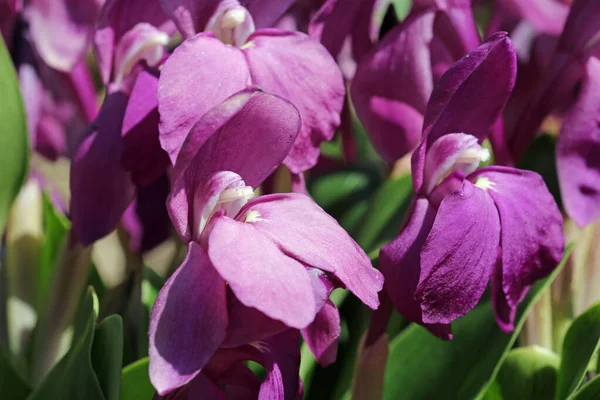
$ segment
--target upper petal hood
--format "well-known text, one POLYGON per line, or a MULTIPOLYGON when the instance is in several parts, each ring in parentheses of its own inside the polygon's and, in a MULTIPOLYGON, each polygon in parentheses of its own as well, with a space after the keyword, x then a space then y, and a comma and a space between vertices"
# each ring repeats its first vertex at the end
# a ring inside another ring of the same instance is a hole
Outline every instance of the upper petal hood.
POLYGON ((486 288, 497 258, 497 249, 500 243, 500 223, 497 210, 490 196, 465 179, 462 189, 449 195, 442 201, 429 234, 421 250, 421 272, 415 295, 421 306, 424 323, 449 323, 470 311, 478 302, 486 288))
POLYGON ((600 60, 594 57, 588 60, 585 77, 577 101, 571 108, 563 121, 560 135, 558 139, 556 148, 557 162, 557 171, 565 210, 578 225, 582 227, 600 217, 600 160, 598 156, 600 149, 600 60))
POLYGON ((193 200, 198 186, 207 180, 214 172, 229 171, 239 174, 248 186, 256 187, 277 168, 289 152, 300 129, 300 118, 296 109, 288 102, 276 96, 253 89, 249 89, 236 94, 208 112, 192 129, 182 148, 180 156, 175 166, 175 180, 168 204, 170 214, 176 228, 182 237, 186 237, 190 234, 188 225, 193 206, 193 200))
POLYGON ((344 100, 345 90, 342 74, 333 58, 321 44, 298 32, 289 32, 272 29, 262 29, 250 36, 249 41, 243 52, 250 69, 253 84, 261 86, 264 90, 275 94, 292 102, 299 112, 302 119, 302 128, 294 146, 284 162, 293 173, 300 173, 315 165, 318 157, 320 143, 331 139, 340 123, 340 116, 344 100))
POLYGON ((509 307, 516 307, 525 295, 529 287, 537 280, 546 277, 559 263, 564 250, 563 221, 562 216, 552 196, 549 192, 542 178, 536 173, 503 167, 486 167, 475 172, 468 179, 479 182, 480 186, 487 187, 487 192, 493 199, 500 214, 502 251, 502 286, 509 307))
POLYGON ((506 33, 496 33, 474 50, 453 65, 442 77, 433 91, 426 110, 423 128, 423 141, 412 156, 413 181, 416 193, 420 192, 423 182, 423 171, 425 155, 428 147, 441 136, 449 133, 462 132, 472 135, 481 141, 485 138, 507 102, 515 83, 516 73, 516 58, 515 51, 506 33))
POLYGON ((260 197, 249 202, 240 210, 237 219, 249 223, 255 229, 270 238, 286 254, 303 263, 332 274, 369 307, 376 309, 379 303, 377 296, 383 285, 383 277, 376 269, 372 268, 369 258, 340 225, 307 196, 300 194, 275 194, 260 197))

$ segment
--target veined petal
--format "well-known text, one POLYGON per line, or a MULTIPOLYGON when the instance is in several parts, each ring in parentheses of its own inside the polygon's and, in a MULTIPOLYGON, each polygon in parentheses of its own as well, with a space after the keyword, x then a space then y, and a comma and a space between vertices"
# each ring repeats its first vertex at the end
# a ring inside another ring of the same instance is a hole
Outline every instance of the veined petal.
POLYGON ((246 306, 256 308, 271 318, 281 321, 290 327, 303 329, 313 321, 317 312, 312 286, 307 270, 301 263, 286 255, 267 237, 250 224, 236 221, 227 217, 215 217, 208 241, 208 253, 211 261, 221 276, 228 282, 229 286, 238 299, 246 306))
POLYGON ((251 200, 240 211, 236 219, 247 223, 259 232, 269 238, 286 254, 302 263, 332 274, 369 307, 376 309, 379 304, 377 293, 381 290, 383 283, 383 276, 373 268, 367 255, 339 224, 306 195, 290 193, 267 195, 251 200))
POLYGON ((253 84, 259 85, 266 91, 277 95, 292 102, 299 112, 302 120, 302 128, 294 146, 284 162, 292 172, 299 173, 313 166, 317 161, 320 143, 331 139, 340 123, 340 116, 344 100, 345 89, 341 72, 333 58, 321 44, 298 32, 289 32, 272 29, 257 30, 251 37, 243 51, 250 70, 253 84))
POLYGON ((306 328, 302 330, 302 335, 315 357, 321 366, 326 366, 335 362, 338 346, 338 341, 340 334, 340 318, 339 313, 335 305, 329 299, 318 313, 314 321, 306 328))
POLYGON ((240 50, 234 47, 226 45, 214 37, 213 33, 201 33, 183 42, 166 61, 161 71, 158 90, 158 101, 160 117, 159 131, 161 144, 164 150, 168 153, 173 164, 188 134, 194 125, 205 113, 248 85, 250 80, 250 76, 246 62, 240 50))
POLYGON ((423 142, 412 156, 413 181, 416 193, 422 189, 423 179, 423 169, 427 148, 440 137, 448 133, 461 132, 475 136, 480 142, 488 135, 489 129, 501 113, 514 87, 516 75, 516 57, 514 49, 506 33, 496 33, 474 50, 453 65, 442 77, 433 91, 426 110, 423 128, 423 142))
POLYGON ((193 212, 193 200, 199 185, 203 184, 213 174, 220 171, 230 171, 240 175, 248 186, 257 187, 274 171, 288 154, 300 129, 300 117, 294 106, 279 97, 253 89, 248 89, 231 97, 221 104, 211 110, 193 127, 184 144, 175 167, 173 188, 168 205, 173 221, 181 236, 186 238, 190 234, 188 225, 193 212))
POLYGON ((516 307, 525 295, 529 287, 537 280, 546 277, 559 263, 564 252, 563 218, 552 196, 549 192, 541 176, 532 172, 503 167, 486 167, 477 171, 469 177, 476 185, 487 188, 487 192, 494 201, 500 214, 502 251, 502 285, 509 306, 516 307))
POLYGON ((464 315, 476 305, 483 294, 491 276, 497 257, 497 250, 500 243, 500 223, 497 211, 491 196, 465 179, 462 189, 451 194, 442 201, 429 234, 421 250, 421 268, 419 282, 416 289, 415 297, 420 303, 423 314, 423 321, 427 323, 449 323, 464 315))
POLYGON ((362 59, 358 66, 351 88, 352 100, 359 118, 365 127, 377 149, 387 161, 395 161, 411 151, 418 143, 423 122, 423 114, 433 87, 433 78, 431 68, 431 56, 429 48, 432 37, 434 13, 426 13, 410 16, 401 24, 388 33, 380 43, 362 59))
POLYGON ((221 0, 158 0, 163 10, 175 23, 177 27, 185 39, 192 37, 196 34, 203 31, 206 24, 210 17, 213 13, 220 1, 221 0))
POLYGON ((120 132, 127 101, 127 97, 121 93, 113 93, 106 98, 99 115, 90 128, 94 130, 79 147, 73 159, 70 175, 71 201, 70 213, 73 224, 73 230, 83 245, 88 245, 106 235, 115 228, 121 216, 134 197, 134 188, 129 175, 121 166, 121 157, 123 145, 120 132))
POLYGON ((63 0, 30 0, 25 8, 26 17, 29 23, 30 31, 36 49, 46 64, 60 71, 69 72, 83 57, 87 49, 99 15, 101 2, 97 0, 89 0, 74 2, 63 0))
POLYGON ((581 228, 600 217, 600 159, 598 155, 600 151, 600 60, 592 56, 587 63, 586 72, 577 102, 571 108, 563 121, 556 148, 557 164, 557 171, 565 210, 581 228))
POLYGON ((225 282, 213 267, 204 249, 194 242, 189 242, 187 257, 178 269, 169 279, 160 291, 152 310, 149 329, 150 378, 154 387, 160 395, 164 395, 191 381, 199 372, 213 355, 224 340, 228 319, 226 304, 226 287, 225 282))

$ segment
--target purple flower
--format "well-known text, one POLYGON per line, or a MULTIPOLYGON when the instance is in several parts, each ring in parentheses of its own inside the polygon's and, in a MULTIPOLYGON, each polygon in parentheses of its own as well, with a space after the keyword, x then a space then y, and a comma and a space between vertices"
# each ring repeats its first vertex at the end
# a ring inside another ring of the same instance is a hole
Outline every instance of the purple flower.
POLYGON ((166 62, 161 72, 158 91, 158 98, 160 118, 160 142, 175 165, 182 144, 191 128, 207 111, 235 93, 251 85, 258 85, 265 90, 291 101, 299 111, 302 119, 301 131, 291 151, 284 162, 293 173, 298 174, 311 167, 316 163, 321 142, 332 138, 339 123, 345 90, 341 74, 334 61, 323 46, 302 33, 283 31, 276 29, 254 29, 251 15, 234 0, 220 3, 207 28, 212 32, 200 33, 185 40, 173 53, 166 62))
POLYGON ((423 122, 423 115, 434 84, 450 65, 479 44, 479 37, 472 14, 469 1, 457 1, 443 7, 429 1, 421 1, 416 3, 414 10, 403 22, 394 28, 368 53, 360 61, 351 88, 352 99, 358 116, 368 132, 375 147, 385 160, 392 162, 402 157, 414 149, 418 143, 423 122))
POLYGON ((368 257, 339 225, 307 196, 300 194, 275 194, 254 198, 254 189, 278 167, 292 147, 301 128, 299 113, 290 103, 276 96, 249 88, 234 95, 205 114, 192 128, 181 149, 173 172, 174 178, 173 190, 168 202, 168 210, 177 231, 188 244, 188 256, 160 292, 152 312, 150 328, 150 371, 152 381, 159 394, 164 395, 193 380, 220 348, 230 348, 268 340, 277 334, 290 329, 300 330, 319 361, 325 365, 334 361, 339 333, 339 314, 328 298, 334 286, 346 287, 372 309, 378 306, 377 293, 384 283, 381 274, 371 267, 368 257))
POLYGON ((74 232, 83 244, 87 245, 104 236, 114 229, 125 210, 133 199, 137 185, 148 185, 155 181, 166 169, 168 162, 158 143, 156 100, 157 76, 154 71, 144 71, 142 61, 148 66, 154 66, 162 61, 164 50, 174 26, 160 8, 157 0, 152 2, 125 2, 110 0, 103 7, 98 27, 94 37, 95 51, 99 64, 100 74, 107 88, 107 94, 99 114, 89 128, 87 137, 78 149, 73 159, 70 181, 71 189, 71 214, 74 232))
POLYGON ((551 272, 559 262, 563 251, 562 216, 541 177, 535 173, 502 167, 487 167, 476 170, 480 162, 488 159, 489 153, 479 145, 504 107, 514 85, 516 66, 514 50, 505 34, 498 33, 453 65, 442 78, 434 90, 425 112, 423 138, 412 159, 413 180, 415 196, 401 235, 381 249, 380 264, 386 280, 387 291, 395 307, 407 318, 423 325, 436 335, 446 339, 451 338, 450 323, 465 314, 477 304, 491 278, 493 306, 499 326, 506 331, 512 330, 517 306, 533 283, 551 272))

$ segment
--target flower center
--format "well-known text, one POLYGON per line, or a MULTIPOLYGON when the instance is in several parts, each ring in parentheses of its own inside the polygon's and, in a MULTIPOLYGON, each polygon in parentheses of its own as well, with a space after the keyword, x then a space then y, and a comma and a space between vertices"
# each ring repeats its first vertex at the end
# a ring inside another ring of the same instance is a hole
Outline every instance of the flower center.
POLYGON ((238 1, 234 0, 225 0, 220 2, 215 12, 207 24, 206 30, 214 33, 217 38, 226 44, 242 48, 246 43, 249 36, 254 32, 255 28, 254 22, 250 14, 247 9, 240 5, 238 1))

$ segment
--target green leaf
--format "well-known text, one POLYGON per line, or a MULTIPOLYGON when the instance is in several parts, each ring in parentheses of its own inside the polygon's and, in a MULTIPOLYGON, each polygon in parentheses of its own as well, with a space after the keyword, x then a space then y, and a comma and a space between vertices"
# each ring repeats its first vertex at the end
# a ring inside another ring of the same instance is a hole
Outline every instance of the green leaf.
POLYGON ((600 399, 600 376, 598 376, 593 379, 584 385, 583 385, 581 389, 574 393, 571 399, 576 400, 595 400, 600 399))
POLYGON ((66 354, 50 372, 29 398, 29 400, 44 400, 48 399, 75 400, 79 399, 94 400, 105 400, 98 378, 92 368, 91 353, 94 336, 94 327, 97 314, 97 300, 93 289, 89 287, 75 317, 73 340, 70 350, 66 354))
POLYGON ((561 400, 566 398, 577 389, 583 380, 587 369, 593 357, 597 356, 598 351, 600 344, 600 303, 597 303, 575 319, 567 332, 563 343, 561 363, 560 366, 555 399, 561 400))
POLYGON ((14 369, 10 362, 9 358, 2 347, 0 347, 0 398, 4 399, 19 400, 25 399, 30 394, 32 389, 29 386, 14 369))
POLYGON ((391 179, 384 182, 378 189, 371 202, 368 210, 363 218, 363 222, 356 236, 356 240, 367 253, 371 252, 378 243, 388 242, 394 238, 398 233, 409 205, 413 191, 411 175, 406 175, 399 178, 391 179))
POLYGON ((149 359, 146 357, 135 362, 125 367, 122 372, 121 395, 120 400, 126 400, 151 399, 154 395, 155 391, 149 379, 149 359))
POLYGON ((497 326, 490 303, 482 304, 452 324, 454 338, 450 341, 443 341, 434 337, 424 328, 416 324, 409 327, 391 342, 387 367, 385 376, 384 399, 463 399, 482 398, 489 385, 493 382, 505 357, 514 344, 529 312, 544 290, 548 288, 564 265, 572 247, 569 247, 562 261, 549 277, 537 282, 530 290, 527 296, 520 304, 516 318, 515 331, 511 334, 504 333, 497 326))
POLYGON ((560 360, 558 355, 544 348, 537 346, 525 347, 515 349, 509 352, 498 374, 497 379, 502 394, 502 398, 506 399, 517 400, 521 399, 526 400, 544 400, 553 398, 555 392, 557 373, 560 360))
POLYGON ((27 175, 29 151, 26 117, 20 92, 18 79, 9 54, 3 39, 0 36, 0 91, 2 98, 2 107, 0 107, 0 223, 0 231, 2 231, 11 205, 27 175))
POLYGON ((119 400, 121 381, 121 370, 123 358, 123 322, 119 315, 113 314, 104 319, 96 328, 91 353, 91 357, 93 368, 96 374, 106 400, 119 400))
POLYGON ((69 220, 63 215, 55 209, 47 193, 44 193, 43 198, 44 239, 40 252, 40 264, 38 276, 39 287, 37 295, 37 302, 36 306, 38 311, 42 309, 43 304, 46 300, 46 294, 59 256, 64 249, 66 237, 71 225, 69 220))

